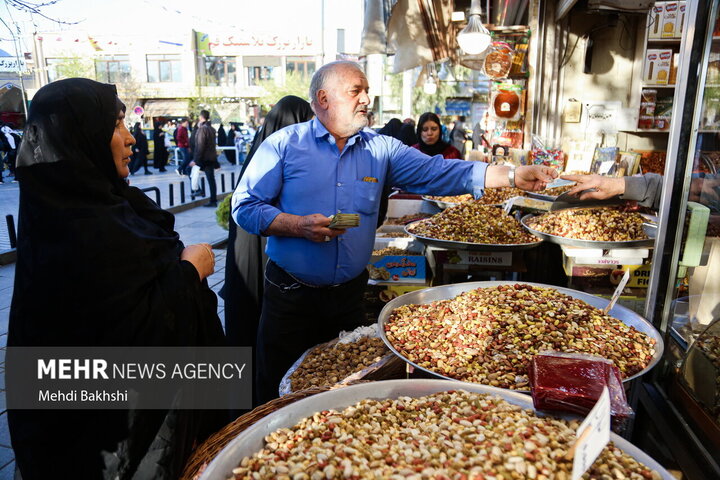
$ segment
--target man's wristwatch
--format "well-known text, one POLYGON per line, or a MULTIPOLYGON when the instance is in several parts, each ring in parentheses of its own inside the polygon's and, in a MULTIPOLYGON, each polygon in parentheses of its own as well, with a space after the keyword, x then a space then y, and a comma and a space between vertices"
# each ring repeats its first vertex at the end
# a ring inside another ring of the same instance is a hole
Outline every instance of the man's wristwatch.
POLYGON ((509 184, 511 188, 515 188, 516 187, 515 180, 515 168, 511 166, 508 172, 508 178, 509 184))

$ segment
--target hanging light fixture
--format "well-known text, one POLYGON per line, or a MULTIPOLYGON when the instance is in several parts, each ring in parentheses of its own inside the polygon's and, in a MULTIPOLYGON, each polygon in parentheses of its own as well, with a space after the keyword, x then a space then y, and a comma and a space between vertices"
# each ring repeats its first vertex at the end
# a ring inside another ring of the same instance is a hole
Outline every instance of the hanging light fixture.
POLYGON ((491 37, 490 32, 486 29, 482 23, 481 18, 482 11, 481 6, 481 0, 472 0, 467 26, 457 35, 457 40, 460 47, 466 54, 473 55, 478 55, 484 53, 488 48, 491 42, 491 37))
POLYGON ((437 90, 437 81, 436 79, 437 75, 434 62, 427 65, 427 78, 423 88, 424 93, 430 95, 434 95, 437 90))

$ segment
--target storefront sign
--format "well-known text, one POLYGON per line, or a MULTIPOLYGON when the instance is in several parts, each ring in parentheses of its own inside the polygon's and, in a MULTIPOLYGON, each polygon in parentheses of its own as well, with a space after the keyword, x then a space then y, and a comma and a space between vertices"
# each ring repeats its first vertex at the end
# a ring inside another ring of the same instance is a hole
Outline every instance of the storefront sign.
POLYGON ((224 35, 209 35, 208 48, 212 50, 212 55, 231 55, 244 54, 249 55, 278 54, 313 55, 320 53, 320 47, 313 37, 305 34, 282 34, 245 32, 241 31, 236 33, 224 35))
POLYGON ((26 65, 24 61, 13 57, 2 57, 0 60, 0 72, 8 72, 27 71, 26 65))

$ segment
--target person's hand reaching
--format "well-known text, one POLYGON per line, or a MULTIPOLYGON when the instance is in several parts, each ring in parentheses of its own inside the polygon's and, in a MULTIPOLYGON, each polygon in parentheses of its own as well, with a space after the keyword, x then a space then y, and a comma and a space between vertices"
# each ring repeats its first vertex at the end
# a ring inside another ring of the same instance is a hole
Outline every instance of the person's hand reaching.
POLYGON ((592 200, 590 199, 602 200, 621 195, 625 192, 625 181, 623 177, 608 177, 595 174, 591 175, 565 175, 561 176, 562 179, 576 182, 576 185, 567 192, 571 195, 579 196, 580 200, 592 200))
POLYGON ((535 165, 530 166, 520 166, 515 169, 515 183, 516 187, 527 191, 537 191, 546 188, 547 184, 552 182, 558 175, 556 170, 550 167, 535 165))

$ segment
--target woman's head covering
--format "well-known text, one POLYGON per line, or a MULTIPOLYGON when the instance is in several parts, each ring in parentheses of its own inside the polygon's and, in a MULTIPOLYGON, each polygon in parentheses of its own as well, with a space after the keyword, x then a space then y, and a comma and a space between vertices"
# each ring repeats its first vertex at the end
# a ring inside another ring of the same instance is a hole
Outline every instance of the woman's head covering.
POLYGON ((418 141, 417 137, 416 137, 414 124, 408 123, 403 123, 401 127, 400 126, 399 140, 408 146, 415 145, 418 141))
POLYGON ((135 136, 142 134, 142 127, 140 122, 136 122, 134 125, 132 134, 135 136))
POLYGON ((309 121, 314 115, 309 103, 305 100, 297 96, 289 95, 279 100, 273 107, 265 118, 264 122, 254 137, 252 145, 245 162, 241 170, 240 177, 242 176, 261 143, 269 136, 284 127, 298 123, 309 121))
POLYGON ((224 129, 224 126, 221 122, 217 131, 217 144, 220 146, 226 146, 227 140, 227 135, 224 129))
POLYGON ((400 120, 396 118, 391 118, 378 132, 379 134, 386 135, 400 140, 400 130, 403 124, 400 120))
POLYGON ((188 327, 157 305, 156 279, 178 263, 182 244, 174 230, 174 216, 160 208, 143 193, 118 177, 110 145, 119 111, 124 108, 117 96, 115 86, 84 79, 68 79, 50 83, 37 92, 31 105, 17 167, 20 189, 17 269, 10 319, 9 345, 73 345, 138 344, 172 344, 174 338, 158 339, 154 329, 162 322, 173 324, 179 339, 188 327))
POLYGON ((423 142, 421 133, 423 127, 426 122, 431 121, 437 124, 440 129, 442 129, 442 124, 439 117, 435 113, 429 112, 425 112, 419 118, 416 130, 419 148, 425 154, 433 156, 438 154, 442 154, 446 149, 450 145, 442 140, 442 130, 440 130, 440 136, 435 144, 429 145, 423 142))

